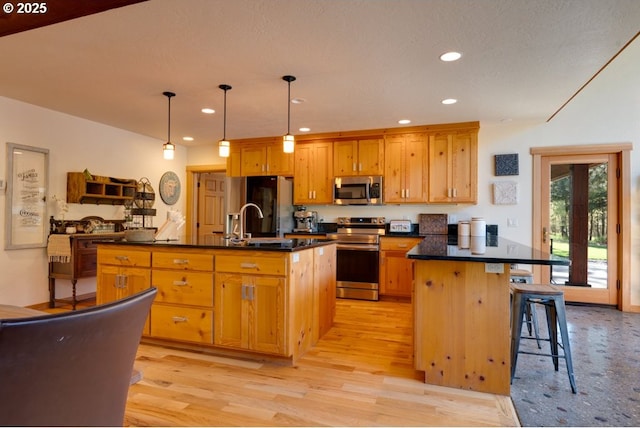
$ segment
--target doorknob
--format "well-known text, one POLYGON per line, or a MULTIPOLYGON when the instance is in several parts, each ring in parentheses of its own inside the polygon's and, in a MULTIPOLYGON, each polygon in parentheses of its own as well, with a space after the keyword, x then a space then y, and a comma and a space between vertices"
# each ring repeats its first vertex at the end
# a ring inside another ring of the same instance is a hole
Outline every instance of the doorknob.
POLYGON ((548 234, 548 232, 547 227, 543 227, 542 242, 545 243, 547 242, 548 234))

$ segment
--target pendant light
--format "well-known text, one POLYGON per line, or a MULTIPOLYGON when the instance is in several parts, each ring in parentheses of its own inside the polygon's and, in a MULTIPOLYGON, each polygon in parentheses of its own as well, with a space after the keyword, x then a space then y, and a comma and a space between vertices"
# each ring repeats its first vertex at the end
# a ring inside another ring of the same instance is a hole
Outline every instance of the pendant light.
POLYGON ((223 122, 223 139, 219 141, 218 146, 219 152, 219 156, 225 158, 230 156, 230 142, 226 140, 226 98, 228 89, 229 90, 233 88, 227 84, 222 84, 218 87, 224 91, 224 99, 223 122))
POLYGON ((168 133, 167 142, 163 146, 163 158, 169 160, 174 159, 175 145, 171 143, 170 135, 171 117, 171 97, 175 96, 176 94, 172 92, 166 91, 162 93, 168 98, 168 133))
POLYGON ((284 153, 293 153, 294 151, 295 143, 294 136, 290 134, 290 108, 291 104, 290 89, 291 82, 295 81, 296 77, 290 75, 286 75, 281 78, 288 83, 288 95, 287 99, 288 111, 288 117, 287 134, 283 138, 283 149, 284 153))

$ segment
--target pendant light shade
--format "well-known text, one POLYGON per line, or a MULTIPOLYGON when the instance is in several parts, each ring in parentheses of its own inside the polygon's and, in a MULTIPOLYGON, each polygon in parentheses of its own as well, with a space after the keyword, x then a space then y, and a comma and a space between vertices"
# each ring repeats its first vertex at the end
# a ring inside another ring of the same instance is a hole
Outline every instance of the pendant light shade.
POLYGON ((225 158, 230 156, 230 142, 226 140, 226 101, 227 91, 233 88, 227 84, 222 84, 218 87, 224 91, 224 99, 223 122, 223 139, 219 141, 218 146, 219 153, 218 151, 219 156, 225 158))
POLYGON ((166 91, 162 93, 168 98, 168 133, 167 142, 163 146, 163 155, 164 159, 170 160, 174 159, 175 149, 175 145, 171 143, 170 133, 171 119, 171 97, 175 96, 176 94, 172 92, 166 91))
POLYGON ((286 75, 281 78, 288 83, 288 94, 287 99, 288 113, 288 117, 287 134, 283 138, 283 151, 286 153, 293 153, 295 146, 295 141, 294 136, 290 134, 290 108, 291 104, 290 89, 291 82, 295 81, 297 79, 293 76, 289 75, 286 75))

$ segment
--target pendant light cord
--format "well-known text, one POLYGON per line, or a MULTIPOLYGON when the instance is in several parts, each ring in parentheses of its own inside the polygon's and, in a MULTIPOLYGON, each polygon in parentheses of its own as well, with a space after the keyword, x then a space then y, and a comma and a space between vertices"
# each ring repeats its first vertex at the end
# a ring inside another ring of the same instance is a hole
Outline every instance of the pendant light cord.
POLYGON ((168 96, 168 137, 167 141, 170 142, 171 140, 170 136, 171 134, 171 96, 168 96))
POLYGON ((170 143, 171 127, 171 98, 176 95, 175 93, 168 91, 163 92, 163 93, 168 99, 168 137, 167 142, 170 143))
POLYGON ((227 89, 224 89, 224 98, 223 117, 223 140, 227 141, 226 140, 226 121, 227 101, 227 89))
POLYGON ((290 120, 291 100, 290 92, 291 82, 292 82, 296 80, 296 76, 286 75, 281 78, 288 83, 288 94, 287 99, 288 113, 287 134, 288 136, 290 133, 290 120))
POLYGON ((288 119, 287 134, 290 134, 290 110, 291 106, 290 87, 291 83, 292 82, 288 81, 288 95, 287 99, 288 111, 288 119))

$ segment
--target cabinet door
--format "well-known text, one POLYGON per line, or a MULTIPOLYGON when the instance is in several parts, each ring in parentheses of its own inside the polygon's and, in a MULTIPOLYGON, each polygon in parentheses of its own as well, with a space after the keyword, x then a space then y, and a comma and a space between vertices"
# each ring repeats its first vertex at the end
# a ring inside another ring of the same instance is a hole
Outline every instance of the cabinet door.
POLYGON ((411 297, 413 279, 413 261, 405 257, 406 252, 400 251, 382 251, 380 257, 381 257, 380 284, 380 294, 390 296, 411 297))
POLYGON ((429 136, 429 202, 460 202, 475 203, 477 199, 477 141, 475 133, 461 133, 457 134, 440 134, 429 136))
POLYGON ((225 274, 215 273, 215 282, 214 339, 215 345, 227 346, 244 349, 248 348, 248 338, 246 332, 245 334, 248 312, 248 308, 243 299, 243 288, 242 275, 238 274, 225 274))
POLYGON ((266 148, 263 146, 258 146, 250 145, 241 148, 241 176, 255 176, 266 175, 266 148))
POLYGON ((451 163, 451 183, 454 190, 454 197, 457 202, 466 202, 477 203, 477 149, 476 134, 466 133, 463 134, 456 134, 452 136, 452 145, 451 152, 452 156, 451 163))
POLYGON ((150 279, 151 277, 149 269, 139 268, 126 268, 108 265, 100 265, 98 269, 96 281, 97 281, 97 291, 96 304, 103 304, 118 300, 144 290, 150 287, 151 283, 150 279))
POLYGON ((294 168, 293 166, 294 156, 292 153, 284 153, 283 151, 282 142, 277 142, 267 145, 266 150, 267 175, 292 176, 294 168))
POLYGON ((250 301, 250 312, 248 328, 249 340, 249 349, 277 354, 283 354, 285 350, 285 279, 282 277, 254 276, 250 288, 245 293, 245 299, 250 301))
POLYGON ((399 203, 404 202, 404 170, 403 165, 404 143, 404 136, 395 135, 393 136, 387 136, 385 141, 384 182, 384 199, 385 203, 399 203))
POLYGON ((357 165, 357 151, 358 145, 357 141, 339 141, 333 143, 334 147, 333 151, 334 173, 335 176, 350 176, 358 174, 357 165))
POLYGON ((316 204, 331 204, 333 201, 333 143, 328 142, 314 144, 314 156, 311 161, 313 167, 311 179, 312 185, 314 192, 314 197, 313 202, 316 204))
POLYGON ((333 170, 333 143, 329 142, 321 142, 317 143, 307 143, 296 145, 295 155, 294 194, 294 204, 329 204, 333 202, 332 188, 333 170))
POLYGON ((450 136, 445 134, 443 135, 433 135, 429 137, 429 202, 446 202, 450 201, 451 189, 450 185, 451 181, 450 176, 450 136))
POLYGON ((241 151, 240 147, 236 144, 231 144, 230 155, 227 159, 227 166, 226 175, 230 177, 242 177, 241 170, 241 151))
POLYGON ((313 155, 312 157, 313 148, 312 144, 300 144, 296 146, 294 155, 295 157, 294 171, 295 169, 293 184, 294 204, 307 204, 312 203, 312 187, 310 171, 309 170, 312 163, 313 155))
POLYGON ((427 175, 426 171, 427 163, 427 141, 425 136, 421 134, 411 134, 406 136, 403 156, 404 160, 405 190, 405 195, 404 202, 409 203, 423 203, 427 201, 427 175))
POLYGON ((384 161, 385 179, 385 203, 426 203, 426 182, 427 140, 424 134, 391 135, 386 138, 384 151, 385 155, 384 161))
POLYGON ((384 170, 384 140, 378 138, 374 139, 358 140, 358 149, 357 170, 359 175, 382 175, 384 170))

